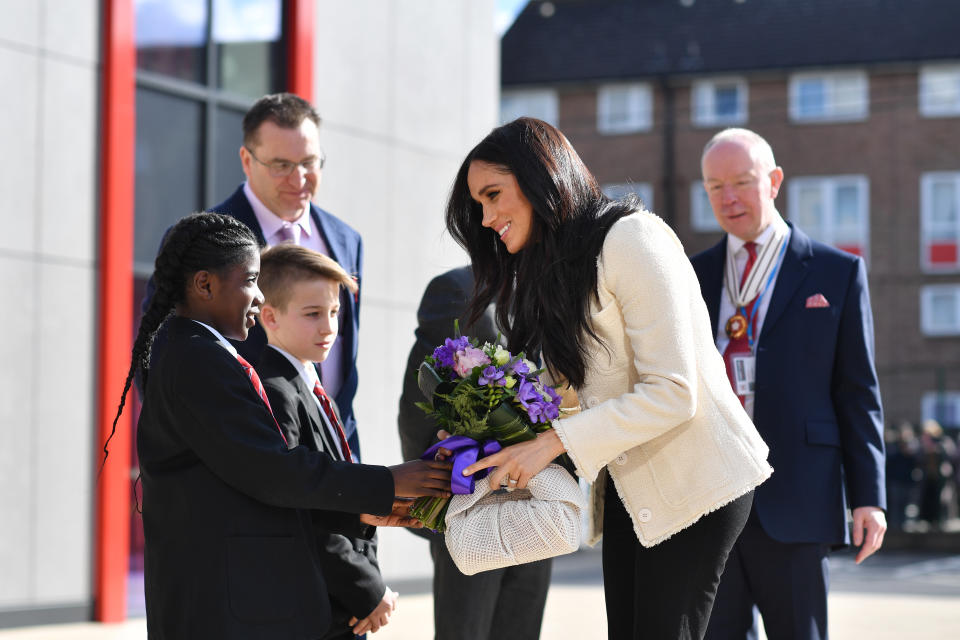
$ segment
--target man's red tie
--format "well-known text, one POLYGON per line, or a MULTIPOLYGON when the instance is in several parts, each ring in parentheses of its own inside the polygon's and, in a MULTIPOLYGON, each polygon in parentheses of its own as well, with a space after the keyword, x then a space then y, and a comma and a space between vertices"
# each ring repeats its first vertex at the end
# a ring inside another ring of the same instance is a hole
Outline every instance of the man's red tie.
POLYGON ((345 461, 352 462, 352 454, 342 425, 333 408, 332 403, 319 381, 316 381, 313 390, 327 418, 336 432, 338 436, 342 455, 345 461))
MULTIPOLYGON (((748 338, 748 333, 744 332, 740 337, 736 338, 731 337, 723 354, 729 381, 736 393, 736 385, 733 364, 733 356, 743 354, 750 354, 751 350, 748 338)), ((755 242, 746 242, 744 246, 748 253, 748 258, 740 282, 741 289, 756 261, 757 255, 755 242)), ((755 296, 744 308, 742 313, 750 324, 750 335, 755 335, 756 319, 753 309, 757 301, 755 296)), ((742 404, 746 403, 744 396, 738 396, 742 404)))
POLYGON ((237 353, 236 358, 249 378, 254 389, 264 403, 273 418, 279 432, 285 444, 288 443, 274 415, 267 396, 259 377, 252 365, 237 353))

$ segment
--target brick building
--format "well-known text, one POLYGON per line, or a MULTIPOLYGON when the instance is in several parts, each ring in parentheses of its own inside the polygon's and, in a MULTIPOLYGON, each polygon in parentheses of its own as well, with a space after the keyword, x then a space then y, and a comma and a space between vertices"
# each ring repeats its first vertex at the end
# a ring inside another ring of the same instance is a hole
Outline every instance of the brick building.
POLYGON ((960 7, 951 0, 533 0, 503 37, 501 49, 502 121, 528 113, 560 126, 610 195, 634 191, 673 226, 690 255, 712 245, 721 237, 700 182, 699 157, 704 143, 723 126, 743 126, 757 131, 770 142, 787 178, 777 202, 780 212, 815 238, 863 256, 868 264, 876 331, 877 362, 888 423, 934 417, 946 427, 960 428, 960 40, 956 36, 960 7))

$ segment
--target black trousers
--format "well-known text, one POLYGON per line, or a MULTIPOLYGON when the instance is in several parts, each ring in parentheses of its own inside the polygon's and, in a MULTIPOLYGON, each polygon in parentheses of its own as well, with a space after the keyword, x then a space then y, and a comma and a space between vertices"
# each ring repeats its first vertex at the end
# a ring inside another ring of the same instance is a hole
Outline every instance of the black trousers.
POLYGON ((782 543, 771 538, 764 530, 756 515, 752 513, 728 560, 717 596, 707 635, 708 640, 756 640, 759 635, 757 613, 762 614, 766 636, 772 640, 827 640, 827 596, 829 581, 829 545, 817 543, 782 543))
POLYGON ((470 576, 462 574, 454 563, 446 547, 442 536, 435 536, 430 539, 431 554, 434 562, 434 579, 433 583, 435 640, 534 640, 539 639, 544 609, 552 570, 552 559, 480 573, 470 576))
POLYGON ((630 519, 613 484, 608 482, 605 502, 603 542, 603 570, 609 639, 700 640, 705 634, 722 572, 728 556, 749 515, 753 496, 752 492, 705 516, 692 525, 650 549, 640 545, 630 519))

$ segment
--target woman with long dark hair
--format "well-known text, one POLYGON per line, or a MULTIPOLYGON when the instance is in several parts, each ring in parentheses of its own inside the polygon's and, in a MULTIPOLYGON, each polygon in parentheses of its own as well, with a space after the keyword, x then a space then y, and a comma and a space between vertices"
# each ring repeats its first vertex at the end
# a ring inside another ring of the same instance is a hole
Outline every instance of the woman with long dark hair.
POLYGON ((470 255, 477 283, 471 309, 474 319, 493 301, 512 352, 540 352, 551 379, 578 397, 580 411, 553 422, 554 427, 530 442, 514 445, 467 468, 465 474, 493 466, 490 484, 521 488, 556 456, 567 452, 581 476, 593 482, 591 506, 594 538, 604 535, 603 562, 609 638, 702 638, 726 559, 749 514, 753 489, 770 475, 766 448, 729 385, 722 358, 715 348, 708 314, 693 270, 672 230, 634 198, 611 202, 562 133, 543 121, 523 117, 494 130, 467 155, 456 177, 446 212, 447 229, 470 255))

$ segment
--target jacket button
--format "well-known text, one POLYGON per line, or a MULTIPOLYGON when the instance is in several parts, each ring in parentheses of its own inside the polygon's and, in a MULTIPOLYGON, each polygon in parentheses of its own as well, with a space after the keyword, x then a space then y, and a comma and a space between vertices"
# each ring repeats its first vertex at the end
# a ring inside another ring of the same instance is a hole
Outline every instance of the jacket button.
POLYGON ((597 406, 599 403, 598 397, 592 396, 587 399, 587 406, 591 408, 597 406))
POLYGON ((624 453, 622 453, 615 457, 615 463, 620 466, 622 466, 626 464, 628 459, 627 455, 624 453))
POLYGON ((652 512, 648 509, 644 508, 639 510, 637 514, 637 517, 640 522, 648 522, 652 517, 652 512))

